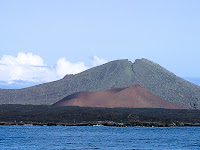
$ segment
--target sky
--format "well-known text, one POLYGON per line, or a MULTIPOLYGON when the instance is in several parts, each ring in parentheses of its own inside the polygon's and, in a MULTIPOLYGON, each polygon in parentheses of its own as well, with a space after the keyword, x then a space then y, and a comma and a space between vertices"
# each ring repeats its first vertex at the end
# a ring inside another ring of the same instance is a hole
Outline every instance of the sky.
POLYGON ((100 65, 109 61, 120 59, 128 59, 133 62, 137 59, 146 58, 159 64, 177 75, 181 77, 188 78, 195 77, 195 79, 200 78, 200 8, 200 0, 169 0, 165 1, 161 0, 94 0, 27 0, 0 0, 0 81, 12 84, 18 80, 36 83, 48 82, 60 79, 67 74, 75 74, 92 67, 100 65))

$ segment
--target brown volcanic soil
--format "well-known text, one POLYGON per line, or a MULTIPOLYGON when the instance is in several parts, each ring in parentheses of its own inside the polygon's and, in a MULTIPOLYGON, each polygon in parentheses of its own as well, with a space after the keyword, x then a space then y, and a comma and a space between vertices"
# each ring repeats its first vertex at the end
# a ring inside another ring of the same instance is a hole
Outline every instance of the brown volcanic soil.
POLYGON ((110 108, 117 107, 141 108, 156 108, 177 109, 185 109, 185 107, 181 106, 163 99, 151 93, 144 88, 138 84, 127 88, 115 88, 108 90, 104 91, 92 92, 79 92, 68 96, 54 104, 52 105, 57 106, 70 106, 91 107, 106 107, 110 108))

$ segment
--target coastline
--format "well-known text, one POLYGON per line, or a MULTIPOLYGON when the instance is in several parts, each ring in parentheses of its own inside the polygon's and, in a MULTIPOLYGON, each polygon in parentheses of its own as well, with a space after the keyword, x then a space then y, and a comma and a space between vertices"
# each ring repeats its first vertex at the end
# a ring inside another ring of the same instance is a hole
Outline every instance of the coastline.
POLYGON ((130 127, 128 126, 135 127, 195 127, 200 126, 200 123, 171 123, 147 122, 133 122, 121 123, 110 121, 98 121, 96 122, 91 122, 73 123, 57 123, 53 122, 49 123, 41 123, 34 122, 30 123, 26 122, 27 123, 17 122, 0 122, 0 125, 18 125, 22 126, 23 125, 40 126, 104 126, 121 127, 130 127))
POLYGON ((46 105, 0 105, 0 125, 27 125, 50 126, 108 126, 123 127, 130 126, 153 127, 169 127, 184 126, 200 126, 200 110, 184 109, 171 109, 149 108, 103 108, 81 107, 76 107, 70 106, 62 107, 58 107, 46 105))

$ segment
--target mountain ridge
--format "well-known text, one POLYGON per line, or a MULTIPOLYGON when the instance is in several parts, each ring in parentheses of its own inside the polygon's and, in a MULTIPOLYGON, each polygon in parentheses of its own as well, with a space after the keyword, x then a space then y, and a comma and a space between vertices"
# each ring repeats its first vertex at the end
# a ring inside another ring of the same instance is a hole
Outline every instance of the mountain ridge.
POLYGON ((200 108, 200 87, 196 85, 184 80, 157 64, 153 62, 143 58, 144 59, 136 59, 134 63, 133 63, 127 59, 115 60, 99 66, 89 69, 78 74, 72 75, 69 77, 48 83, 46 83, 22 89, 17 89, 10 90, 4 89, 0 89, 0 104, 28 104, 39 105, 43 104, 48 105, 52 104, 71 94, 82 91, 101 91, 113 88, 115 87, 122 88, 131 86, 135 84, 139 84, 146 89, 152 93, 164 99, 189 108, 200 108))

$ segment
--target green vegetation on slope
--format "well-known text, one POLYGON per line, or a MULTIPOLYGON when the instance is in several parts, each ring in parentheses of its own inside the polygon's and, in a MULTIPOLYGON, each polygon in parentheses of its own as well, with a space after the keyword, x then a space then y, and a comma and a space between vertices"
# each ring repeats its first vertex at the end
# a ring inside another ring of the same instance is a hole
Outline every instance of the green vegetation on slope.
POLYGON ((200 87, 187 81, 186 81, 172 73, 168 71, 159 65, 150 61, 145 59, 140 59, 142 60, 136 60, 134 64, 133 65, 134 74, 133 75, 136 79, 137 77, 137 82, 142 86, 147 89, 151 92, 165 99, 187 107, 190 108, 200 108, 200 87))
POLYGON ((106 90, 115 87, 127 87, 131 86, 135 84, 139 84, 151 92, 165 99, 190 108, 200 108, 200 87, 196 85, 186 81, 178 77, 157 64, 145 59, 138 59, 133 63, 127 60, 120 60, 112 61, 103 65, 96 67, 90 69, 78 74, 63 78, 63 79, 56 81, 35 86, 27 88, 16 90, 10 90, 0 89, 0 104, 31 104, 38 105, 45 104, 49 105, 54 103, 71 94, 82 91, 97 91, 106 90))
POLYGON ((132 76, 133 74, 133 64, 132 63, 130 64, 126 67, 125 71, 127 75, 132 76))
POLYGON ((74 75, 70 77, 61 79, 61 80, 43 84, 31 87, 18 90, 0 90, 0 104, 32 104, 36 105, 45 104, 51 104, 56 102, 66 96, 80 91, 99 91, 109 89, 115 87, 127 87, 135 83, 130 74, 127 74, 125 70, 128 65, 129 67, 132 63, 130 61, 126 60, 116 60, 118 61, 113 61, 103 65, 96 67, 90 69, 81 73, 74 75))

